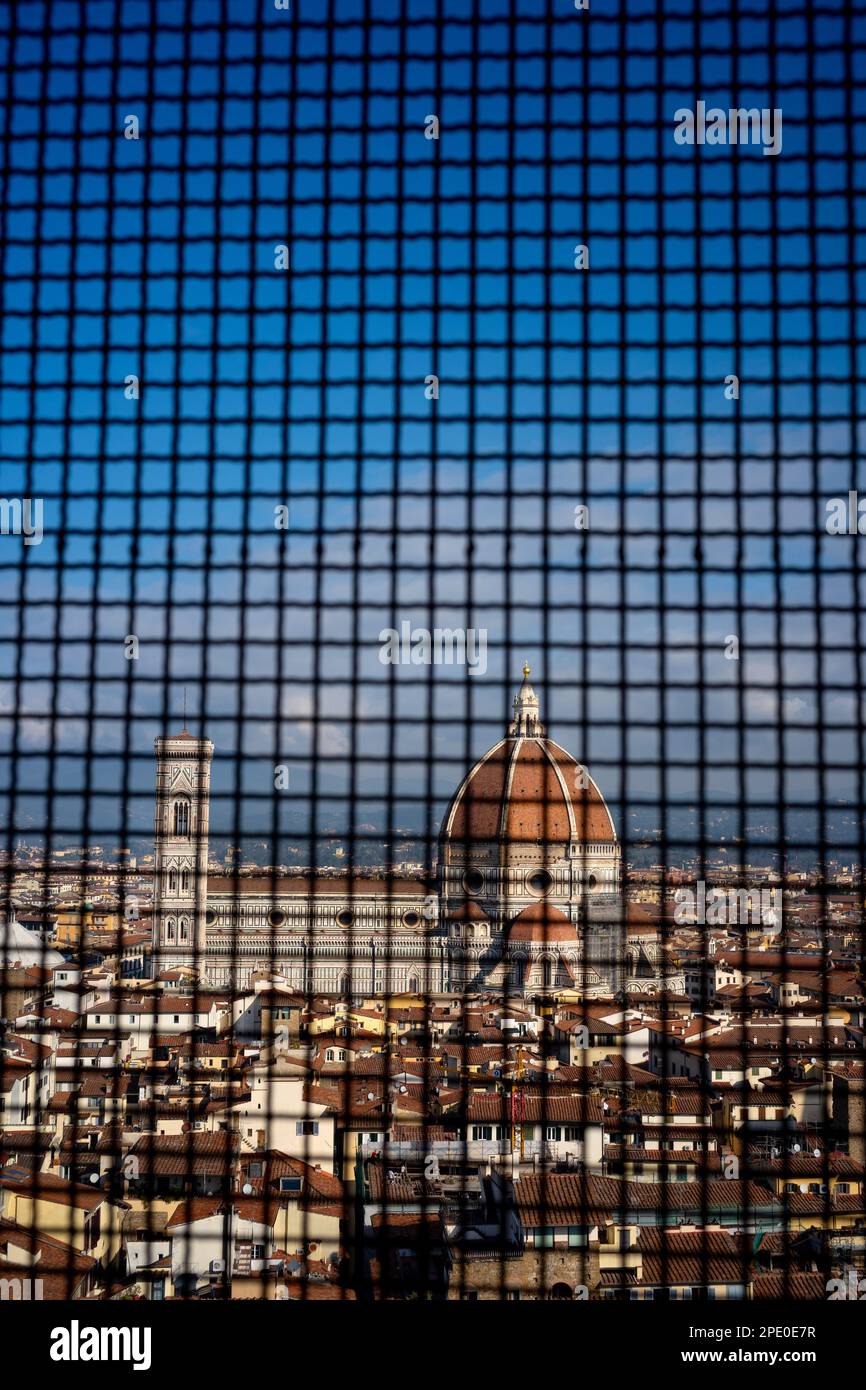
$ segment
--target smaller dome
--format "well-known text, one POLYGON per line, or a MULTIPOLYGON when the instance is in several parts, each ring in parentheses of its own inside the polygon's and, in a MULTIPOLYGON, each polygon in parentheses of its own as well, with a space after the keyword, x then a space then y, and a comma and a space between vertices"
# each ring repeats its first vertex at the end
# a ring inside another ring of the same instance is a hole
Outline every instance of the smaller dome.
POLYGON ((42 967, 49 970, 67 964, 63 956, 21 925, 12 911, 8 919, 0 918, 0 969, 42 967))
POLYGON ((486 914, 477 902, 468 900, 460 904, 458 908, 449 914, 449 919, 456 922, 471 921, 487 922, 489 920, 486 914))
POLYGON ((548 902, 541 901, 530 905, 523 909, 513 921, 508 932, 508 943, 512 945, 522 943, 530 943, 536 945, 566 944, 577 945, 580 940, 576 927, 563 912, 548 902))

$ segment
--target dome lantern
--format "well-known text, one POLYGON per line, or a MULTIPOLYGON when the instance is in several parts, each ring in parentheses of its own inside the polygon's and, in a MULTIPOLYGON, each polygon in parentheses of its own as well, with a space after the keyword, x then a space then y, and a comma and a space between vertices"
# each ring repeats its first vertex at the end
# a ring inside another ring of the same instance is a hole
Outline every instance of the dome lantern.
POLYGON ((524 679, 513 701, 514 717, 508 731, 510 737, 544 737, 545 731, 539 720, 539 699, 528 680, 530 669, 529 664, 524 664, 523 671, 524 679))

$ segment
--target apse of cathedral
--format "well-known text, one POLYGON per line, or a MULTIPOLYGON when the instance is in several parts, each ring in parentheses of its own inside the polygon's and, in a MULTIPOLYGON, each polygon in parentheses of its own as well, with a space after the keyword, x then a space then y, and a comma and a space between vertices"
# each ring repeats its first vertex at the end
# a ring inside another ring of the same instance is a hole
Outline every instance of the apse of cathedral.
POLYGON ((157 739, 156 872, 155 929, 164 966, 192 969, 210 986, 242 988, 265 970, 277 974, 290 988, 360 998, 373 994, 491 991, 511 996, 573 991, 584 998, 684 987, 665 970, 658 940, 642 908, 628 904, 622 890, 622 853, 611 812, 589 771, 546 733, 526 665, 506 733, 469 771, 450 801, 440 831, 438 865, 428 879, 387 876, 234 876, 208 873, 209 796, 213 743, 188 732, 157 739))

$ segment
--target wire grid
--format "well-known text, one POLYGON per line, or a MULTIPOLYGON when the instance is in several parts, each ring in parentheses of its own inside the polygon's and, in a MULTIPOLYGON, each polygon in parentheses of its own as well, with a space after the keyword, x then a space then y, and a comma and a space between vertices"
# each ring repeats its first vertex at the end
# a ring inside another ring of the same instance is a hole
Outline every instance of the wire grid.
POLYGON ((862 284, 862 98, 854 82, 864 38, 862 5, 600 4, 350 0, 321 4, 13 4, 3 11, 2 410, 5 912, 39 915, 62 899, 81 911, 63 948, 69 965, 162 978, 163 1015, 142 994, 88 992, 70 1021, 55 1002, 75 995, 4 970, 4 1204, 8 1240, 40 1240, 53 1294, 319 1297, 699 1297, 773 1271, 784 1296, 825 1296, 829 1243, 794 1257, 802 1229, 856 1225, 862 1171, 842 1194, 837 1144, 862 1165, 862 682, 857 521, 831 532, 832 499, 856 509, 862 284), (614 894, 596 931, 587 844, 594 794, 569 786, 583 889, 562 890, 560 776, 527 782, 535 858, 503 830, 510 798, 488 770, 470 793, 463 835, 439 836, 450 798, 506 726, 526 660, 549 736, 587 765, 614 818, 628 893, 639 869, 658 866, 659 963, 687 960, 693 1014, 720 1010, 714 926, 699 923, 697 953, 662 908, 675 884, 724 881, 811 889, 817 955, 781 943, 756 992, 733 1001, 722 1030, 739 1062, 713 1067, 713 1044, 684 1048, 682 993, 657 972, 654 996, 628 986, 636 917, 614 894), (754 1060, 756 1019, 780 1018, 770 1049, 781 1122, 740 1135, 723 1178, 705 1150, 679 1165, 693 1181, 643 1184, 622 1143, 590 1163, 590 1136, 644 1136, 646 1116, 713 1115, 704 1142, 725 1134, 754 1060), (534 917, 540 986, 512 944, 514 899, 485 879, 486 947, 476 961, 451 906, 480 898, 455 867, 488 862, 473 813, 499 816, 495 853, 560 878, 534 917), (676 144, 676 112, 697 105, 783 111, 783 149, 676 144), (115 877, 124 948, 86 938, 95 872, 63 872, 52 850, 116 843, 143 861, 115 877), (402 628, 484 633, 483 664, 385 664, 383 634, 402 628), (609 1046, 637 1071, 570 1044, 552 1014, 587 1024, 591 965, 623 1009, 609 1046), (192 794, 159 790, 155 860, 153 742, 185 728, 192 794), (485 1033, 517 993, 538 1033, 476 1070, 485 1033), (253 935, 262 978, 284 980, 234 1029, 213 1022, 249 1012, 253 935), (560 902, 582 943, 572 989, 562 981, 560 902), (800 978, 816 1023, 807 1064, 792 1031, 804 999, 780 986, 800 978), (347 1072, 328 1081, 315 1031, 325 1019, 347 1072), (339 948, 323 965, 321 904, 335 894, 339 948), (44 537, 35 545, 14 502, 44 500, 44 537), (802 1194, 793 1137, 821 1156, 802 1194), (573 1155, 556 1157, 558 1114, 572 1114, 573 1155), (639 1044, 628 1025, 652 998, 656 1025, 639 1044), (443 1012, 455 1007, 459 1045, 445 1063, 443 1012), (798 1086, 813 1057, 832 1100, 798 1086), (347 1067, 365 1019, 372 1061, 347 1067), (226 1052, 230 1091, 201 1077, 226 1052), (209 773, 213 740, 209 829, 195 782, 209 773), (19 845, 40 847, 26 892, 19 845), (406 967, 407 913, 417 939, 418 969, 406 967), (97 1037, 108 1090, 90 1085, 97 1037), (659 1277, 634 1283, 635 1250, 659 1277))

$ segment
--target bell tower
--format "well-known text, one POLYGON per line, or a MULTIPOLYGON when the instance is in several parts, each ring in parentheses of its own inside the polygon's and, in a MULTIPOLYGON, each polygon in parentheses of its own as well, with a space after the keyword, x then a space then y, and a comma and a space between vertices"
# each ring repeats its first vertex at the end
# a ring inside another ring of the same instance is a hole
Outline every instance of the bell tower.
POLYGON ((207 882, 210 773, 214 746, 208 738, 196 738, 184 728, 178 735, 156 738, 157 774, 155 835, 154 944, 164 965, 190 964, 203 974, 206 942, 207 882))

